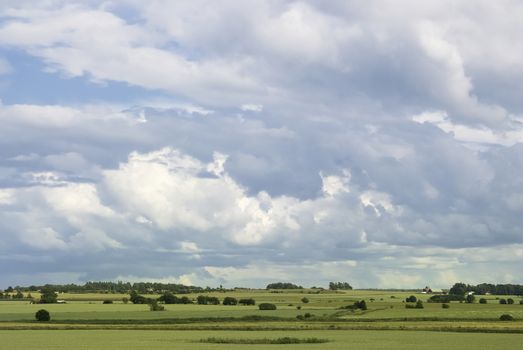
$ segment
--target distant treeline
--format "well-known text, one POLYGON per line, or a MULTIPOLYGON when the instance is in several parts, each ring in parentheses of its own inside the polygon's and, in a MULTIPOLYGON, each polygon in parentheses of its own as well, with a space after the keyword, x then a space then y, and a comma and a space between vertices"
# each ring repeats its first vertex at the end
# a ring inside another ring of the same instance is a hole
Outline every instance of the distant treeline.
POLYGON ((14 287, 9 287, 4 291, 10 293, 15 291, 28 292, 33 292, 45 289, 51 289, 57 292, 72 293, 87 293, 91 292, 98 293, 121 293, 126 294, 133 290, 142 294, 147 294, 169 292, 180 294, 185 294, 197 292, 219 290, 208 287, 204 288, 196 286, 188 286, 180 284, 147 282, 138 282, 134 283, 126 282, 88 282, 82 285, 72 284, 59 284, 33 285, 26 287, 18 286, 14 287))
POLYGON ((473 292, 478 295, 492 294, 499 295, 523 295, 523 285, 515 284, 495 284, 483 283, 476 285, 471 285, 460 282, 459 283, 455 283, 449 291, 449 294, 454 295, 463 295, 469 292, 473 292))
POLYGON ((266 289, 303 289, 303 287, 292 283, 286 282, 278 282, 274 283, 271 283, 266 286, 266 289))

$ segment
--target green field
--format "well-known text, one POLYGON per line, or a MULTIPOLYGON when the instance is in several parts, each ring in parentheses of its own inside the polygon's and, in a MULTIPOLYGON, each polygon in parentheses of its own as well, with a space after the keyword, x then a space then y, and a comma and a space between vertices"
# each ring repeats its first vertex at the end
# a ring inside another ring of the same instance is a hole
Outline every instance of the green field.
POLYGON ((79 330, 59 331, 0 331, 0 349, 111 349, 115 350, 146 349, 249 349, 332 349, 385 349, 392 350, 399 349, 403 350, 414 349, 438 350, 445 349, 517 349, 523 340, 523 335, 517 334, 483 334, 436 332, 351 331, 275 331, 271 332, 249 331, 128 331, 124 330, 116 331, 103 330, 99 331, 83 331, 79 330), (261 338, 274 338, 288 336, 300 338, 313 337, 328 339, 328 343, 319 344, 255 345, 208 344, 198 342, 204 338, 211 337, 246 338, 250 339, 261 338))
MULTIPOLYGON (((277 305, 277 311, 260 311, 257 306, 238 306, 182 304, 165 305, 166 311, 150 311, 148 305, 123 304, 122 298, 129 295, 117 294, 60 294, 58 299, 65 300, 66 304, 31 304, 27 301, 0 301, 0 349, 90 349, 181 348, 185 349, 272 348, 346 349, 350 345, 358 349, 411 349, 462 348, 463 344, 476 349, 504 349, 517 346, 523 339, 523 305, 519 304, 520 297, 512 296, 516 304, 502 306, 497 299, 510 296, 488 296, 488 304, 451 302, 449 309, 443 309, 439 303, 424 303, 424 309, 406 309, 404 299, 412 294, 425 302, 431 295, 385 291, 357 291, 335 292, 312 290, 280 291, 252 290, 237 290, 207 294, 223 299, 226 295, 238 298, 254 298, 257 303, 270 302, 277 305), (199 343, 200 339, 211 337, 244 339, 275 338, 283 336, 301 338, 316 337, 330 340, 324 344, 219 344, 199 343), (52 322, 35 322, 34 313, 43 307, 51 313, 52 322), (366 300, 368 311, 339 309, 358 300, 366 300), (511 314, 516 320, 507 322, 498 320, 501 314, 511 314), (113 300, 114 304, 102 304, 102 300, 113 300), (308 304, 301 301, 302 297, 309 299, 308 304)), ((188 298, 195 299, 198 294, 188 294, 188 298)))

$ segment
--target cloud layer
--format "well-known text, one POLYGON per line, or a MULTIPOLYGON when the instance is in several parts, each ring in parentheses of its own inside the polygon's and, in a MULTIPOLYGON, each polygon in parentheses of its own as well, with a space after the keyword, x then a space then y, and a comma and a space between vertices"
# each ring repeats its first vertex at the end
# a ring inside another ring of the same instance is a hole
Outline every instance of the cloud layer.
POLYGON ((523 6, 510 2, 493 3, 443 2, 356 2, 228 1, 212 7, 206 2, 46 2, 35 5, 3 2, 0 30, 0 90, 7 92, 10 86, 29 86, 38 74, 55 93, 52 99, 30 89, 12 94, 0 106, 0 256, 11 268, 0 274, 7 285, 113 279, 180 281, 187 283, 261 286, 273 280, 291 280, 318 286, 332 280, 347 280, 358 287, 413 287, 430 283, 443 288, 456 281, 519 282, 517 267, 523 256, 522 218, 523 204, 523 106, 520 98, 523 49, 517 35, 523 6), (56 98, 76 90, 79 96, 72 100, 56 98), (84 85, 92 93, 107 98, 88 98, 84 85), (41 73, 25 74, 29 67, 38 67, 41 73))

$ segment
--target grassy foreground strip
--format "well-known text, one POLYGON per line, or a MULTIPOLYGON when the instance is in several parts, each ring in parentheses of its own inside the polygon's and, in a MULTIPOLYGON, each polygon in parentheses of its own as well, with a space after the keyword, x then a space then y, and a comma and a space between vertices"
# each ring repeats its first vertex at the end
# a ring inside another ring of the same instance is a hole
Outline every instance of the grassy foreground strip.
POLYGON ((306 338, 284 337, 276 338, 272 339, 268 338, 226 338, 210 337, 199 340, 202 343, 227 344, 313 344, 326 343, 331 341, 327 339, 313 338, 306 338))

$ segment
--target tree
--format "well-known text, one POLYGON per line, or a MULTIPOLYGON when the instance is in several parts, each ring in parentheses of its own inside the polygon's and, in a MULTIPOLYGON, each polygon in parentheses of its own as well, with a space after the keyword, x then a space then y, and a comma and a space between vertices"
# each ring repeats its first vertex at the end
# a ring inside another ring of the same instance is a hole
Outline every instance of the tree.
POLYGON ((423 309, 424 307, 422 300, 417 300, 415 308, 418 309, 423 309))
POLYGON ((24 295, 19 289, 16 294, 12 297, 15 299, 23 299, 24 297, 24 295))
POLYGON ((502 298, 502 299, 499 300, 499 304, 507 304, 507 300, 502 298))
POLYGON ((507 304, 512 304, 510 305, 514 304, 514 300, 512 298, 508 298, 507 300, 507 304))
POLYGON ((475 299, 475 296, 472 294, 468 294, 466 297, 466 303, 474 303, 475 299))
POLYGON ((57 303, 57 298, 58 296, 51 287, 45 287, 41 289, 41 292, 40 303, 45 304, 57 303))
POLYGON ((51 317, 50 318, 50 314, 47 310, 43 309, 39 309, 35 314, 35 317, 37 321, 50 321, 51 317))
POLYGON ((306 297, 304 297, 301 299, 302 303, 309 303, 309 299, 306 297))

